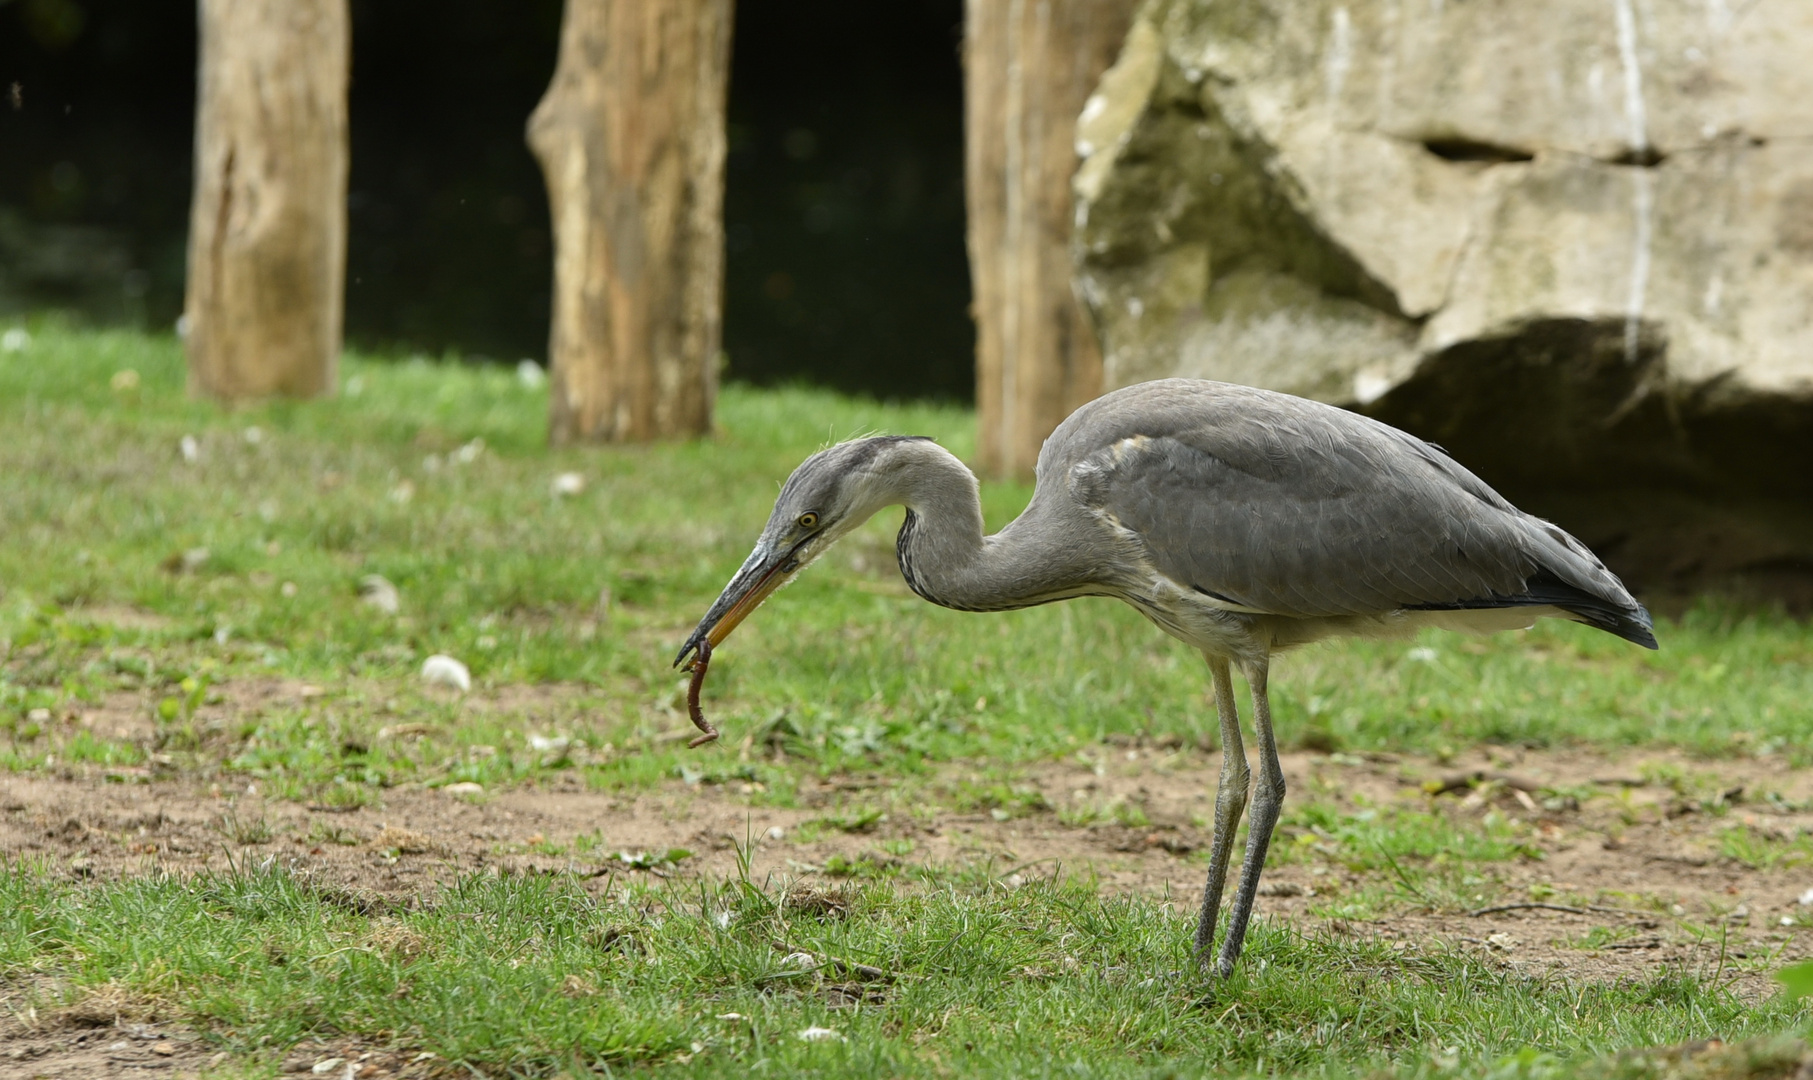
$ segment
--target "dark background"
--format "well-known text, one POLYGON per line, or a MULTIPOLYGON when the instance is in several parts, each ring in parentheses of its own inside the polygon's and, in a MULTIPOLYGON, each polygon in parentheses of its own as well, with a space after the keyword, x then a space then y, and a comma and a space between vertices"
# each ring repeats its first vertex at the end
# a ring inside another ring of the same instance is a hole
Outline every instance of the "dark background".
MULTIPOLYGON (((734 31, 727 174, 725 342, 732 378, 764 384, 800 380, 888 397, 972 397, 973 339, 963 238, 961 0, 739 0, 734 31)), ((347 339, 358 346, 508 361, 545 357, 550 301, 550 248, 545 190, 522 131, 554 68, 560 0, 353 0, 347 339)), ((62 308, 90 321, 168 327, 180 312, 191 170, 196 52, 194 0, 0 0, 0 312, 62 308)))

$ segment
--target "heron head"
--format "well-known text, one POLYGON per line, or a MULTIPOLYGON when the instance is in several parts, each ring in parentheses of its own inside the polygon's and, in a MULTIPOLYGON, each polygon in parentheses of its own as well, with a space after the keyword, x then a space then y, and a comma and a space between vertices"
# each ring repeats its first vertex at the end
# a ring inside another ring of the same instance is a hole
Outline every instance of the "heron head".
POLYGON ((843 536, 884 507, 899 500, 896 478, 900 452, 907 444, 931 442, 923 436, 879 436, 843 442, 812 455, 785 482, 768 521, 749 556, 681 648, 674 665, 679 666, 706 641, 715 648, 770 595, 843 536))

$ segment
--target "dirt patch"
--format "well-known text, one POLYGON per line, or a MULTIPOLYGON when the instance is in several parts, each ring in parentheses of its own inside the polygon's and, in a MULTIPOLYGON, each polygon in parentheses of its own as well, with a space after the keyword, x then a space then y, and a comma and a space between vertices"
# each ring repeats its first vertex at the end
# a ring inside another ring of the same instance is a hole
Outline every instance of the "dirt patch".
POLYGON ((163 1024, 142 1004, 112 985, 99 987, 65 1004, 56 986, 44 978, 0 985, 0 1080, 53 1077, 75 1080, 122 1076, 191 1076, 226 1057, 182 1027, 163 1024))
MULTIPOLYGON (((844 775, 806 782, 798 809, 764 806, 754 784, 668 784, 640 795, 587 791, 572 773, 553 784, 464 797, 439 790, 391 789, 379 805, 337 812, 260 798, 184 777, 133 784, 32 775, 0 777, 0 856, 40 858, 79 880, 101 880, 158 872, 191 873, 274 859, 362 909, 375 911, 430 902, 438 885, 462 873, 574 872, 599 890, 635 875, 733 875, 738 847, 747 847, 758 879, 793 878, 835 888, 836 872, 872 872, 902 863, 981 867, 1009 885, 1053 874, 1089 876, 1105 891, 1157 895, 1189 910, 1199 894, 1217 759, 1192 750, 1131 743, 1029 770, 1003 805, 964 813, 941 808, 964 800, 925 797, 981 784, 961 765, 947 766, 915 794, 897 793, 894 780, 844 775), (673 848, 693 853, 676 864, 662 859, 673 848)), ((1727 830, 1784 844, 1813 833, 1813 770, 1792 770, 1773 758, 1708 763, 1661 752, 1616 759, 1592 753, 1507 751, 1442 762, 1390 756, 1286 755, 1288 802, 1333 802, 1345 813, 1402 804, 1470 820, 1497 814, 1527 837, 1528 857, 1483 864, 1482 907, 1505 902, 1554 903, 1477 915, 1404 903, 1391 917, 1361 921, 1341 914, 1341 900, 1388 881, 1333 860, 1296 856, 1283 835, 1268 871, 1260 915, 1299 926, 1380 936, 1414 947, 1476 948, 1520 969, 1596 979, 1650 976, 1666 965, 1735 977, 1738 990, 1759 997, 1772 990, 1758 957, 1775 964, 1813 955, 1813 913, 1796 899, 1813 885, 1813 867, 1785 846, 1781 858, 1741 860, 1728 853, 1727 830), (1430 796, 1446 780, 1453 794, 1430 796)))
MULTIPOLYGON (((153 1004, 137 999, 110 983, 70 999, 52 980, 38 978, 0 984, 0 1080, 97 1080, 124 1076, 194 1078, 227 1062, 232 1055, 198 1032, 160 1018, 153 1004)), ((406 1080, 447 1074, 446 1066, 434 1054, 366 1046, 353 1039, 310 1039, 289 1048, 277 1065, 279 1073, 322 1076, 335 1080, 406 1080)))
MULTIPOLYGON (((37 1019, 33 1007, 0 990, 0 1007, 13 1004, 26 1021, 13 1016, 0 1020, 0 1080, 98 1080, 122 1077, 195 1077, 228 1061, 231 1055, 182 1026, 120 1020, 91 1025, 68 1022, 60 1018, 37 1019)), ((310 1040, 291 1048, 278 1067, 280 1073, 356 1080, 384 1080, 444 1075, 447 1069, 434 1055, 365 1048, 356 1043, 310 1040)))
POLYGON ((168 630, 174 622, 165 616, 134 607, 122 605, 90 605, 74 609, 68 613, 73 620, 111 627, 119 630, 149 632, 168 630))
POLYGON ((224 1053, 215 1061, 216 1051, 190 1033, 153 1024, 134 1024, 79 1030, 34 1031, 16 1022, 0 1022, 0 1080, 34 1080, 41 1077, 55 1077, 59 1080, 80 1080, 127 1075, 136 1077, 193 1076, 225 1059, 224 1053))

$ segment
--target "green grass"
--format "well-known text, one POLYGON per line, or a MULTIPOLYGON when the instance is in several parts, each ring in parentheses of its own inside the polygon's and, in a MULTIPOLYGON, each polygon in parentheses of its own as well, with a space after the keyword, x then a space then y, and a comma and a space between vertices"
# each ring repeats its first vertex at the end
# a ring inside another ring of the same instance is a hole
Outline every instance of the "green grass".
MULTIPOLYGON (((167 724, 172 746, 239 744, 230 766, 256 774, 284 761, 291 786, 514 779, 540 768, 504 728, 453 732, 453 750, 495 745, 500 753, 451 768, 443 745, 429 761, 371 736, 395 722, 450 723, 459 710, 413 693, 412 673, 434 651, 460 656, 483 687, 556 682, 582 687, 592 746, 676 727, 672 651, 742 558, 790 467, 826 440, 874 430, 932 433, 962 456, 971 448, 971 417, 960 409, 882 405, 808 391, 724 391, 716 440, 604 451, 544 449, 544 392, 522 389, 510 373, 428 361, 382 364, 351 356, 341 399, 223 411, 184 398, 180 350, 172 339, 40 328, 28 352, 0 355, 0 493, 8 523, 0 542, 0 635, 9 655, 0 701, 12 768, 33 766, 33 709, 59 714, 118 688, 150 685, 182 698, 181 679, 283 675, 328 689, 317 709, 265 712, 252 730, 194 731, 180 714, 167 724), (398 586, 402 610, 393 617, 360 600, 359 581, 379 573, 398 586), (588 478, 577 498, 551 497, 551 478, 569 470, 588 478), (177 448, 185 434, 197 441, 200 461, 188 465, 177 448), (121 608, 151 615, 155 623, 109 621, 121 608), (124 369, 139 375, 130 392, 109 387, 124 369), (477 440, 484 450, 462 465, 457 452, 477 440)), ((937 609, 908 595, 891 564, 892 515, 882 515, 762 611, 720 652, 706 696, 731 745, 754 732, 826 770, 973 757, 1008 763, 1047 760, 1114 733, 1211 735, 1201 661, 1119 603, 1093 599, 986 617, 937 609)), ((1548 622, 1529 634, 1470 640, 1433 633, 1418 643, 1335 643, 1282 658, 1272 684, 1283 739, 1312 736, 1349 749, 1445 752, 1474 745, 1673 745, 1702 755, 1783 754, 1799 765, 1813 760, 1813 639, 1789 618, 1707 605, 1661 627, 1664 650, 1651 654, 1584 627, 1548 622)), ((712 757, 670 749, 585 766, 601 785, 650 782, 712 757)), ((1009 520, 1029 495, 1022 485, 984 485, 991 527, 1009 520)), ((136 752, 94 745, 72 750, 88 761, 136 752)))
MULTIPOLYGON (((875 430, 929 434, 967 457, 974 417, 956 408, 865 402, 814 391, 724 389, 715 439, 650 447, 548 450, 544 395, 506 372, 445 361, 347 358, 339 399, 222 411, 184 397, 181 350, 171 338, 78 331, 44 320, 27 350, 0 356, 0 770, 236 774, 275 797, 344 804, 380 803, 387 788, 475 781, 491 788, 577 774, 592 788, 634 790, 669 781, 748 784, 750 801, 790 804, 809 777, 857 770, 887 781, 873 800, 829 808, 805 834, 857 833, 935 809, 1141 828, 1145 813, 1127 802, 1049 806, 1021 777, 1041 762, 1103 760, 1105 739, 1141 733, 1186 746, 1214 737, 1201 661, 1118 603, 1090 600, 986 617, 941 610, 908 595, 891 561, 895 514, 873 521, 749 621, 715 658, 705 699, 725 741, 692 753, 663 735, 687 728, 672 653, 743 557, 790 468, 824 442, 875 430), (421 660, 444 651, 470 664, 484 707, 420 688, 421 660), (116 739, 81 726, 80 714, 145 698, 152 738, 116 739), (361 580, 377 573, 398 589, 394 615, 361 599, 361 580), (549 485, 565 471, 585 477, 580 494, 557 498, 549 485)), ((200 879, 71 884, 24 863, 0 877, 0 978, 50 977, 58 995, 114 983, 191 1022, 247 1062, 322 1032, 426 1049, 496 1076, 644 1062, 687 1074, 836 1074, 1156 1075, 1183 1072, 1527 1076, 1615 1048, 1778 1031, 1792 1022, 1788 1004, 1742 1005, 1701 970, 1657 970, 1641 981, 1604 986, 1518 975, 1463 952, 1393 950, 1376 941, 1258 927, 1241 974, 1224 986, 1184 975, 1188 919, 1167 903, 1102 897, 1074 882, 1005 889, 986 874, 839 857, 850 916, 828 920, 789 915, 783 896, 742 881, 588 896, 566 879, 463 879, 420 912, 364 915, 273 869, 200 879), (822 980, 785 974, 775 942, 885 968, 894 978, 861 1008, 834 1010, 822 980), (794 1033, 819 1024, 848 1040, 806 1044, 794 1033)), ((1493 638, 1326 644, 1280 660, 1271 685, 1282 740, 1325 748, 1449 755, 1479 745, 1674 748, 1699 756, 1813 758, 1813 634, 1786 616, 1707 604, 1658 627, 1659 654, 1568 623, 1493 638)), ((1273 858, 1339 865, 1383 884, 1324 901, 1321 913, 1355 919, 1402 906, 1464 909, 1507 861, 1531 857, 1530 839, 1501 817, 1466 824, 1418 805, 1355 807, 1297 793, 1273 858)), ((1801 866, 1808 845, 1734 824, 1721 838, 1726 855, 1753 866, 1801 866)), ((1009 521, 1030 495, 1026 486, 990 483, 982 489, 991 528, 1009 521)), ((1653 778, 1722 812, 1687 772, 1653 778)), ((263 818, 222 819, 223 836, 270 830, 263 818)), ((592 836, 545 851, 610 854, 592 836)), ((913 842, 886 839, 879 850, 899 860, 913 842)))
POLYGON ((1638 981, 1584 986, 1520 974, 1465 952, 1404 953, 1374 939, 1256 929, 1243 970, 1224 984, 1189 974, 1183 920, 1170 906, 1037 882, 1007 891, 987 876, 929 875, 916 892, 859 886, 832 906, 799 904, 745 881, 689 888, 622 888, 600 901, 562 878, 472 878, 446 890, 422 911, 371 916, 276 869, 183 880, 164 878, 78 889, 21 867, 0 875, 0 971, 63 971, 73 980, 155 1000, 223 1047, 253 1058, 319 1033, 421 1048, 455 1064, 530 1075, 649 1062, 686 1075, 823 1075, 1150 1076, 1205 1071, 1233 1075, 1323 1073, 1464 1076, 1525 1051, 1564 1058, 1706 1037, 1747 1038, 1784 1028, 1800 1013, 1784 999, 1749 1007, 1696 971, 1661 969, 1638 981), (876 970, 855 976, 829 967, 833 958, 876 970), (798 1037, 814 1026, 837 1033, 820 1043, 798 1037))

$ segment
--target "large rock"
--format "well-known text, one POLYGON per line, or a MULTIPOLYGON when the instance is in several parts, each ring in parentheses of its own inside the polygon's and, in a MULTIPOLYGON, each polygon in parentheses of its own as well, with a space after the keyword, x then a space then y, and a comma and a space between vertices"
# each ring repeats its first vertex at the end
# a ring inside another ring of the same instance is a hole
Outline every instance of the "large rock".
POLYGON ((1771 589, 1813 588, 1813 105, 1813 5, 1690 0, 1150 0, 1079 124, 1075 257, 1078 286, 1101 335, 1108 387, 1176 374, 1239 381, 1353 406, 1439 442, 1515 499, 1576 528, 1638 585, 1665 592, 1738 576, 1771 589))

